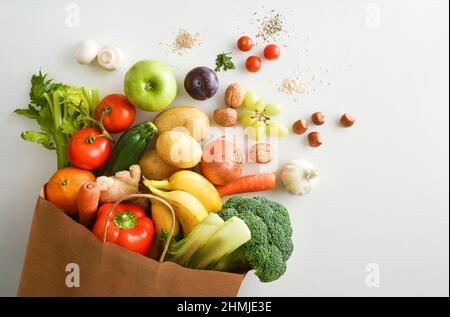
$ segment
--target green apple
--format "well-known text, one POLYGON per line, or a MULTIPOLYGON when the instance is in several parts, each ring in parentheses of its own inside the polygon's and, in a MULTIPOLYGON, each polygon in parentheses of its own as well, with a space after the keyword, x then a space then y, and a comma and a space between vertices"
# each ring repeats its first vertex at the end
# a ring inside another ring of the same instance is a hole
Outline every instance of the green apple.
POLYGON ((124 88, 125 94, 130 102, 135 106, 145 111, 159 111, 170 105, 176 97, 177 89, 176 79, 171 69, 167 66, 157 61, 149 60, 143 60, 134 64, 126 73, 124 83, 124 88))

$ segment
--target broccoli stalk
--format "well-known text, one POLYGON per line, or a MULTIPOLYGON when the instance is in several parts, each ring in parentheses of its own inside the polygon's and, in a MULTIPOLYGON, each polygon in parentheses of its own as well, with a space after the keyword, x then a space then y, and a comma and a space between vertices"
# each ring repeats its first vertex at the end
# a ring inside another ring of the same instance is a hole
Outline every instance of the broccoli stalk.
POLYGON ((223 257, 217 262, 216 262, 214 266, 210 268, 211 270, 222 271, 227 271, 239 273, 243 273, 248 271, 252 269, 251 265, 246 261, 244 247, 240 247, 228 255, 223 257))
MULTIPOLYGON (((184 239, 177 241, 172 240, 166 255, 166 260, 177 263, 183 266, 198 269, 207 269, 212 266, 223 257, 231 253, 245 243, 251 239, 250 231, 245 222, 235 216, 225 221, 216 214, 210 213, 207 217, 192 230, 184 239)), ((160 242, 161 248, 165 244, 167 237, 167 232, 163 231, 160 237, 160 242)))

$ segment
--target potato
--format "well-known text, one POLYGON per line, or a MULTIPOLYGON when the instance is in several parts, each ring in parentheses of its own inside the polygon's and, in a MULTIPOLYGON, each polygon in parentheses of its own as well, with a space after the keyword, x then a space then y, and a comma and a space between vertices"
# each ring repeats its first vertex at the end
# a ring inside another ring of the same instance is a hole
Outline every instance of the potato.
POLYGON ((189 134, 178 131, 166 131, 157 138, 156 147, 157 152, 162 159, 167 163, 183 169, 193 167, 201 161, 202 151, 200 144, 192 137, 189 134))
POLYGON ((176 172, 181 169, 177 167, 167 163, 163 160, 161 158, 158 154, 156 150, 152 150, 143 154, 139 162, 139 165, 141 168, 142 175, 151 180, 160 180, 168 178, 176 172))
POLYGON ((159 135, 167 131, 176 130, 187 133, 196 140, 199 141, 203 140, 206 136, 210 126, 209 119, 206 113, 199 109, 191 106, 176 106, 162 112, 155 118, 154 122, 158 128, 159 135))

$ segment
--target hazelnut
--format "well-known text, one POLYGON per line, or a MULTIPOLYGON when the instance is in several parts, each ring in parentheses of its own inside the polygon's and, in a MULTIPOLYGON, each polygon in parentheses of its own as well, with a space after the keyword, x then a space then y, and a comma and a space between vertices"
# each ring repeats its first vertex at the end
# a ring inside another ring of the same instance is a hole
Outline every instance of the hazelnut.
POLYGON ((214 115, 214 119, 217 124, 224 127, 230 127, 235 125, 238 121, 239 116, 237 111, 231 108, 227 108, 223 107, 225 108, 219 108, 215 110, 214 115))
POLYGON ((344 113, 341 117, 340 122, 342 126, 346 127, 350 127, 354 124, 356 120, 355 117, 348 113, 344 113))
POLYGON ((244 99, 245 94, 240 84, 236 83, 233 83, 228 86, 226 90, 224 99, 226 104, 232 108, 239 108, 242 106, 244 99))
POLYGON ((300 135, 305 133, 307 130, 308 129, 306 120, 302 119, 300 119, 295 122, 292 127, 293 132, 300 135))
POLYGON ((309 133, 308 136, 309 145, 312 147, 319 147, 321 144, 322 146, 322 140, 321 136, 319 132, 314 131, 314 132, 309 133))
POLYGON ((316 125, 323 125, 325 122, 325 117, 323 113, 321 112, 316 112, 311 115, 311 121, 316 125))
POLYGON ((275 156, 275 150, 271 148, 270 144, 264 143, 258 143, 256 144, 255 144, 250 148, 249 155, 250 162, 263 163, 267 163, 273 160, 275 156))

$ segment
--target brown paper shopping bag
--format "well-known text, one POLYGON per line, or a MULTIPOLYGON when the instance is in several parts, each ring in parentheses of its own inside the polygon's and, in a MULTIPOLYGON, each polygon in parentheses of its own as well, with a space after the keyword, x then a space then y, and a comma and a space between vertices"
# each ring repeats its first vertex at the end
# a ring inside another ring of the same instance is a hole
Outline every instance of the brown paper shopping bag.
POLYGON ((245 275, 221 272, 188 269, 171 262, 160 263, 155 260, 132 252, 109 242, 103 243, 87 229, 69 217, 60 209, 40 196, 35 208, 20 284, 17 296, 236 296, 245 275), (73 283, 73 274, 77 274, 79 268, 79 285, 73 283))

